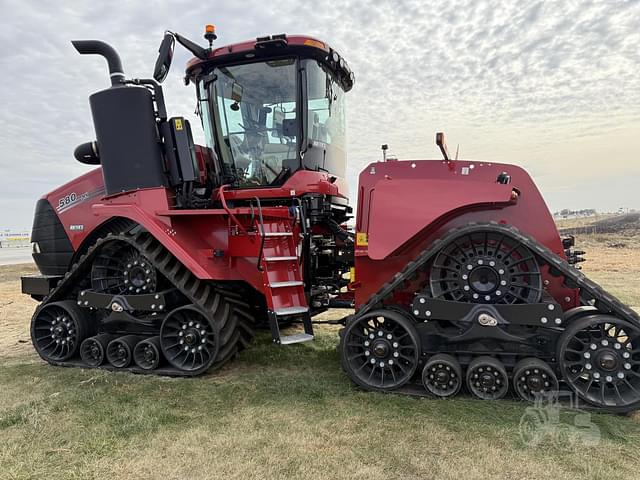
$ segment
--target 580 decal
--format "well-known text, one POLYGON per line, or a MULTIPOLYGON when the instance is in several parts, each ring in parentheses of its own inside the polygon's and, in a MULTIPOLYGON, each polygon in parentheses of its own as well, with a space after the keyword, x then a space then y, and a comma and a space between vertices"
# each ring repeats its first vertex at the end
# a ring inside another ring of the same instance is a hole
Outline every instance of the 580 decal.
POLYGON ((105 191, 103 187, 99 189, 94 191, 77 194, 74 191, 58 199, 58 205, 56 209, 59 212, 61 212, 71 208, 76 205, 85 201, 91 198, 104 194, 105 191))

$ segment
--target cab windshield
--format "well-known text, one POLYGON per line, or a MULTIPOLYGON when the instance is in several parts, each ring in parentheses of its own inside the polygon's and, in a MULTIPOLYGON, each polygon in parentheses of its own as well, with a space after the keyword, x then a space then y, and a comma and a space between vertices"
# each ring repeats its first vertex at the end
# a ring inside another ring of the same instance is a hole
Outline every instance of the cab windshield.
POLYGON ((295 57, 264 62, 222 67, 214 70, 215 80, 209 84, 207 97, 211 100, 206 105, 205 117, 214 118, 213 125, 204 128, 209 140, 215 137, 225 175, 238 187, 280 185, 289 175, 299 167, 299 123, 296 116, 297 78, 295 57), (212 137, 210 130, 213 126, 216 130, 212 137))

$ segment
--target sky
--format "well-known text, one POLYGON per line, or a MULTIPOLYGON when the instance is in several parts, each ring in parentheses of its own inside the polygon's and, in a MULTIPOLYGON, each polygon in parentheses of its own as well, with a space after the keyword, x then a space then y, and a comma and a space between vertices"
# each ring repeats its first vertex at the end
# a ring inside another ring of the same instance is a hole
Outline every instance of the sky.
MULTIPOLYGON (((640 0, 530 2, 393 0, 389 1, 342 0, 228 1, 69 1, 0 0, 0 71, 3 77, 0 92, 0 228, 30 228, 35 201, 43 194, 91 168, 74 160, 73 151, 78 144, 95 139, 87 96, 109 85, 105 61, 97 57, 79 56, 69 42, 75 39, 100 39, 113 45, 119 51, 127 77, 150 78, 164 30, 176 31, 204 45, 204 24, 216 24, 219 46, 270 34, 307 34, 326 41, 346 58, 357 79, 348 97, 348 180, 355 194, 358 174, 369 162, 381 160, 380 144, 386 143, 400 160, 441 158, 434 141, 436 131, 445 131, 451 152, 459 145, 461 159, 513 163, 524 166, 536 181, 551 210, 593 208, 603 211, 640 207, 640 0)), ((184 66, 191 54, 177 46, 172 69, 163 86, 169 115, 184 115, 196 125, 194 86, 183 86, 184 66)), ((195 141, 204 142, 201 128, 195 127, 195 141)))

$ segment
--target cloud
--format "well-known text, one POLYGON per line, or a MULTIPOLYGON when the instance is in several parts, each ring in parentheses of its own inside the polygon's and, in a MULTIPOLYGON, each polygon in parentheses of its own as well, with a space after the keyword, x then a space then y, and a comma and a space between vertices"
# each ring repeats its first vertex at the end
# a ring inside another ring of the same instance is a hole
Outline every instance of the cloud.
MULTIPOLYGON (((601 2, 518 2, 476 1, 428 2, 417 0, 375 1, 331 0, 320 3, 299 1, 194 3, 180 0, 165 3, 124 0, 117 2, 15 2, 0 0, 0 67, 5 81, 0 96, 3 108, 0 112, 0 174, 5 181, 0 198, 0 225, 29 227, 35 198, 88 169, 71 157, 75 146, 94 137, 87 96, 108 85, 105 63, 102 59, 78 56, 69 43, 71 39, 98 38, 113 44, 120 53, 128 76, 149 77, 163 30, 172 29, 200 42, 204 23, 217 23, 220 45, 271 33, 306 33, 326 40, 346 57, 356 74, 356 86, 349 95, 349 176, 354 191, 360 169, 381 157, 379 145, 386 142, 400 158, 438 158, 433 138, 436 130, 446 130, 451 147, 461 144, 461 157, 525 164, 534 174, 544 193, 550 192, 554 209, 569 206, 576 198, 593 202, 585 207, 612 208, 622 205, 640 207, 633 192, 613 191, 605 196, 584 196, 582 189, 593 184, 594 179, 627 177, 640 179, 640 140, 632 133, 640 129, 640 1, 601 2)), ((181 86, 182 67, 190 56, 180 48, 164 90, 171 115, 186 114, 196 125, 194 88, 181 86)))

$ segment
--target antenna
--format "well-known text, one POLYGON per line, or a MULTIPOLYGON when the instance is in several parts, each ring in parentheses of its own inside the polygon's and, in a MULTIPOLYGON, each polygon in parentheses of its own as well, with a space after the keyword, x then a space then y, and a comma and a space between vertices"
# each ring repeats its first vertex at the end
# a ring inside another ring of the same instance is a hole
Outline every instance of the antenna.
POLYGON ((458 143, 456 150, 455 160, 457 161, 459 157, 459 145, 458 143))
POLYGON ((436 144, 440 149, 444 158, 446 162, 450 161, 450 158, 445 140, 445 136, 443 132, 437 132, 436 135, 436 144))
POLYGON ((388 144, 382 144, 381 147, 383 155, 383 162, 386 162, 388 146, 388 144))

